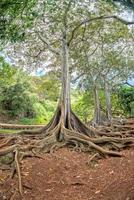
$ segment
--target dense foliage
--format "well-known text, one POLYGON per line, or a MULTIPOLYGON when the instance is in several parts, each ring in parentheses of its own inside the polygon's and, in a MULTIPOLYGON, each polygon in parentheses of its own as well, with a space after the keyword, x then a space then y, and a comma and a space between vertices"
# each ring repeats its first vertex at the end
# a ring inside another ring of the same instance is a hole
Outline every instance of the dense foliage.
POLYGON ((122 107, 126 115, 133 117, 134 117, 134 87, 123 87, 119 90, 119 94, 118 94, 121 107, 122 107))
POLYGON ((1 56, 0 65, 0 110, 1 114, 8 116, 12 119, 12 117, 17 119, 22 123, 31 124, 35 124, 46 123, 51 117, 54 111, 54 107, 56 103, 58 97, 59 89, 59 85, 58 80, 55 86, 53 81, 57 79, 52 75, 53 78, 51 82, 50 79, 51 75, 46 77, 47 76, 38 77, 29 75, 25 72, 24 72, 20 69, 14 66, 10 66, 7 61, 5 61, 1 56))
POLYGON ((30 26, 35 14, 35 13, 31 11, 31 9, 34 5, 35 4, 35 0, 29 0, 31 1, 25 0, 1 0, 0 3, 0 39, 3 43, 4 42, 10 39, 13 42, 17 41, 21 41, 24 39, 25 35, 25 28, 30 26), (23 19, 23 23, 20 23, 20 18, 23 19))

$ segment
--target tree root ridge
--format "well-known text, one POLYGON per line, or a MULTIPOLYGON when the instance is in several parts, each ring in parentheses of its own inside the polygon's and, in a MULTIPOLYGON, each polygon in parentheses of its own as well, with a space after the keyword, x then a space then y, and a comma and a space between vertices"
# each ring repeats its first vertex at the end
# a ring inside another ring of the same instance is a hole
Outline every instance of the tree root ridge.
POLYGON ((24 130, 20 132, 10 135, 12 134, 6 136, 2 136, 0 140, 0 163, 2 158, 10 155, 12 158, 9 163, 15 167, 18 178, 18 190, 21 196, 23 195, 22 181, 23 181, 21 174, 21 169, 20 165, 22 160, 26 157, 36 157, 40 159, 43 159, 42 153, 51 153, 59 148, 65 146, 72 147, 74 150, 82 152, 94 152, 94 155, 99 155, 103 157, 110 156, 123 156, 119 151, 124 148, 134 146, 134 137, 133 130, 129 130, 129 135, 127 130, 125 134, 124 130, 123 128, 123 133, 118 131, 119 132, 114 132, 113 130, 109 132, 108 131, 104 132, 99 130, 92 127, 89 127, 82 123, 76 115, 71 111, 71 112, 68 118, 67 124, 64 123, 64 114, 59 106, 54 116, 48 125, 38 130, 24 130))

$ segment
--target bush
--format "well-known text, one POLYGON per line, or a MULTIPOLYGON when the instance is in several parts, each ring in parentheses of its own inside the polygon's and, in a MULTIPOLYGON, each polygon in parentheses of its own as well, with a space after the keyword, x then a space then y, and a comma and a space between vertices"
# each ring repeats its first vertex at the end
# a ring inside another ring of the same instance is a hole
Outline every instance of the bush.
POLYGON ((23 124, 47 124, 53 115, 55 110, 55 102, 53 102, 46 100, 48 101, 45 101, 41 103, 37 102, 33 104, 33 106, 34 118, 24 118, 24 117, 19 120, 20 123, 23 124))
POLYGON ((130 104, 131 112, 130 116, 133 117, 134 117, 134 102, 133 100, 130 104))
POLYGON ((122 107, 122 108, 127 116, 132 116, 130 117, 134 116, 134 88, 132 87, 122 87, 118 92, 119 100, 122 107))
POLYGON ((39 125, 37 124, 43 124, 47 123, 44 119, 44 117, 42 116, 38 116, 34 118, 21 118, 19 121, 20 124, 29 125, 37 125, 35 124, 39 125))
POLYGON ((6 111, 6 113, 12 116, 19 117, 33 117, 34 115, 34 110, 33 103, 38 100, 37 99, 35 95, 29 90, 30 88, 28 84, 22 83, 17 83, 8 87, 3 88, 1 92, 1 106, 4 111, 6 111))
POLYGON ((90 120, 91 120, 91 119, 93 115, 93 102, 92 93, 90 92, 86 92, 81 94, 79 93, 73 94, 72 99, 72 108, 75 113, 79 116, 82 121, 86 122, 90 120))

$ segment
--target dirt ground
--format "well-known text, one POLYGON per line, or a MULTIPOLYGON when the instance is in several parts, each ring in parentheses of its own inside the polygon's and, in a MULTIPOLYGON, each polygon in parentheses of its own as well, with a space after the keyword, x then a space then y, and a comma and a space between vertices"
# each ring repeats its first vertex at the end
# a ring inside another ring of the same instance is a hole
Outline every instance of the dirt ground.
MULTIPOLYGON (((115 157, 111 157, 106 159, 101 159, 97 161, 88 162, 92 156, 87 153, 82 153, 71 150, 67 148, 63 148, 53 153, 49 154, 44 154, 42 159, 38 158, 28 158, 23 160, 21 166, 21 170, 23 189, 23 197, 20 196, 18 192, 18 179, 16 174, 13 179, 9 178, 11 174, 10 170, 0 170, 0 200, 134 200, 134 146, 132 149, 127 149, 123 151, 124 157, 119 158, 115 157)), ((126 124, 134 124, 134 119, 130 119, 126 124)))
POLYGON ((88 165, 88 161, 91 157, 85 153, 80 153, 75 151, 71 151, 67 148, 63 148, 51 154, 45 154, 44 159, 34 158, 28 158, 24 160, 21 166, 23 187, 23 197, 20 197, 17 192, 18 191, 14 192, 15 191, 17 180, 17 176, 12 180, 2 184, 2 179, 4 183, 5 177, 8 177, 8 173, 7 169, 3 174, 0 170, 0 200, 4 200, 8 199, 13 200, 73 200, 134 200, 134 149, 124 150, 123 152, 126 157, 118 158, 111 157, 113 158, 102 159, 97 162, 92 162, 88 165), (16 195, 12 196, 13 192, 16 195))

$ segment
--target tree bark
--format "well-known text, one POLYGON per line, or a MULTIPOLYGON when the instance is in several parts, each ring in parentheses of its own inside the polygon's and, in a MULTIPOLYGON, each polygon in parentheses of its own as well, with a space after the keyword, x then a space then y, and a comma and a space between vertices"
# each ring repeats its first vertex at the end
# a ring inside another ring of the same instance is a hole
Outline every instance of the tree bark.
POLYGON ((107 119, 111 122, 112 117, 111 106, 110 93, 109 89, 109 85, 106 79, 104 79, 104 89, 105 95, 106 109, 106 113, 107 119))
POLYGON ((94 80, 93 88, 94 102, 94 120, 93 120, 95 124, 100 124, 101 122, 101 118, 100 113, 101 115, 100 108, 100 102, 98 93, 97 86, 94 80))
POLYGON ((61 47, 62 51, 61 53, 62 69, 62 82, 61 97, 60 99, 62 108, 63 108, 64 125, 67 126, 68 122, 67 122, 70 117, 70 82, 69 65, 68 60, 69 52, 67 44, 66 34, 66 30, 65 28, 62 34, 62 49, 61 47))

